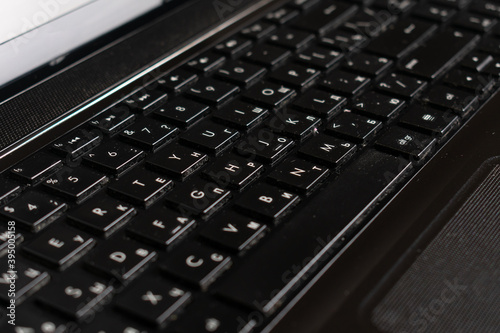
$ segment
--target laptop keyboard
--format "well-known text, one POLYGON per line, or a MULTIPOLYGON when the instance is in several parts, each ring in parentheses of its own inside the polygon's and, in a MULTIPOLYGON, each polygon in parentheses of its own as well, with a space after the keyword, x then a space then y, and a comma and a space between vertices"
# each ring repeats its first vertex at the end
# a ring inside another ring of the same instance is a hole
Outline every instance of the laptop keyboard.
MULTIPOLYGON (((410 0, 342 1, 294 0, 134 93, 3 173, 0 188, 0 254, 1 258, 0 301, 6 306, 16 299, 16 324, 42 332, 258 332, 321 266, 359 229, 376 203, 388 197, 428 160, 493 93, 500 74, 500 5, 493 1, 439 0, 420 2, 410 0), (316 211, 331 207, 331 221, 316 220, 316 211), (17 271, 13 295, 9 271, 17 271)), ((1 332, 14 331, 9 324, 1 332)))

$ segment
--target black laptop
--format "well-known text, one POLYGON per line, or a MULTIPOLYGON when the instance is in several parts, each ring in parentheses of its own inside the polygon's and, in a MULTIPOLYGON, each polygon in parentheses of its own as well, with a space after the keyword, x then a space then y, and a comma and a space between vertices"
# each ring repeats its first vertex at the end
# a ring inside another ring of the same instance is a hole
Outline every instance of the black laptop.
POLYGON ((31 333, 90 332, 94 333, 405 332, 500 332, 500 97, 497 92, 500 75, 500 2, 496 0, 257 0, 115 1, 93 0, 4 1, 0 10, 0 332, 31 333))

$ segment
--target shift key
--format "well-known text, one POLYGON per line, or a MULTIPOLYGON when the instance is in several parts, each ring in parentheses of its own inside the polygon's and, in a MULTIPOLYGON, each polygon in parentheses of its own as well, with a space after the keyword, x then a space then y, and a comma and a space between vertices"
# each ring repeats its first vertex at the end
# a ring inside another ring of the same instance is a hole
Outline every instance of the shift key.
POLYGON ((434 79, 438 77, 454 65, 469 51, 472 49, 479 40, 479 36, 472 33, 463 32, 449 28, 434 36, 423 46, 413 52, 401 65, 401 70, 414 75, 427 79, 434 79))

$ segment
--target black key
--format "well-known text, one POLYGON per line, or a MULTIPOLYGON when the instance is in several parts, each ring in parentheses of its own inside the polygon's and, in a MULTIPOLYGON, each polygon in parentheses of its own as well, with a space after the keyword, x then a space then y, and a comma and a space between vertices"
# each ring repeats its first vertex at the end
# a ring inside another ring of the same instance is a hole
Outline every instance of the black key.
POLYGON ((232 262, 231 257, 222 252, 217 251, 207 246, 197 243, 184 243, 181 247, 172 252, 172 255, 162 262, 162 268, 165 272, 191 284, 195 285, 205 291, 210 284, 214 282, 221 274, 231 266, 232 262))
POLYGON ((204 103, 216 106, 216 105, 224 103, 228 100, 239 91, 239 87, 227 83, 215 80, 211 78, 205 78, 198 82, 188 90, 187 95, 204 103))
POLYGON ((500 75, 500 61, 494 61, 494 62, 489 64, 484 70, 484 74, 486 74, 495 78, 498 78, 500 75))
POLYGON ((472 11, 489 16, 500 18, 500 3, 499 5, 497 1, 487 1, 481 0, 477 1, 477 0, 472 2, 470 9, 472 11))
POLYGON ((424 134, 398 127, 392 127, 379 138, 377 139, 376 143, 379 148, 411 159, 417 161, 425 159, 432 150, 436 142, 436 140, 429 136, 424 134))
POLYGON ((275 170, 269 174, 269 179, 276 184, 292 190, 293 191, 307 195, 311 194, 325 179, 330 173, 328 169, 326 168, 298 158, 289 158, 281 163, 275 170))
POLYGON ((297 111, 288 109, 283 109, 285 110, 278 111, 274 117, 270 119, 267 125, 275 132, 280 133, 292 138, 302 141, 314 133, 318 131, 318 128, 321 123, 320 118, 297 111))
POLYGON ((15 266, 15 270, 9 267, 7 259, 0 264, 0 300, 6 303, 10 302, 10 299, 14 299, 16 305, 20 305, 24 300, 36 292, 42 287, 47 284, 50 279, 49 273, 41 271, 33 267, 29 264, 20 260, 16 260, 15 266), (10 288, 11 283, 15 283, 15 292, 14 294, 10 288))
POLYGON ((264 82, 260 82, 248 90, 243 96, 244 98, 263 106, 272 109, 277 109, 283 106, 289 102, 296 94, 294 90, 284 86, 273 83, 264 82))
POLYGON ((300 50, 302 49, 312 42, 315 38, 313 34, 307 32, 291 29, 282 29, 269 37, 269 42, 271 43, 288 49, 295 50, 300 50))
POLYGON ((269 315, 274 312, 280 305, 284 305, 292 292, 299 289, 311 272, 307 267, 319 268, 318 263, 326 260, 325 253, 330 258, 333 254, 330 240, 336 237, 342 237, 341 232, 363 212, 376 205, 379 201, 407 172, 411 165, 401 159, 380 152, 369 150, 352 164, 333 182, 329 184, 316 199, 307 203, 273 236, 250 253, 240 265, 234 268, 214 290, 218 294, 269 315), (314 225, 314 228, 305 227, 304 220, 309 225, 314 225))
POLYGON ((399 120, 400 124, 425 133, 435 135, 443 138, 459 125, 459 118, 456 116, 430 107, 426 107, 416 104, 410 107, 399 120))
POLYGON ((183 288, 163 279, 159 277, 144 277, 134 286, 125 290, 117 299, 117 307, 122 311, 128 314, 145 321, 150 325, 159 326, 169 320, 187 304, 191 298, 191 293, 183 288))
POLYGON ((207 74, 215 70, 223 64, 225 60, 224 56, 217 54, 213 52, 206 52, 187 62, 186 67, 192 70, 202 74, 207 74))
POLYGON ((87 274, 83 274, 79 272, 71 276, 65 276, 63 280, 57 280, 53 282, 47 287, 40 292, 38 299, 42 304, 55 310, 73 319, 82 320, 95 314, 96 309, 112 295, 114 288, 102 280, 87 274))
POLYGON ((340 70, 334 70, 320 83, 323 88, 337 92, 341 94, 349 96, 356 95, 360 93, 367 87, 370 82, 369 78, 359 75, 350 73, 340 70))
POLYGON ((148 265, 156 259, 157 253, 137 242, 130 240, 119 238, 114 238, 106 242, 101 243, 91 255, 87 262, 91 269, 99 272, 116 279, 123 283, 129 282, 142 272, 148 265))
POLYGON ((156 201, 172 188, 173 182, 159 174, 140 168, 136 168, 110 185, 108 189, 115 196, 129 202, 147 207, 156 201))
POLYGON ((356 146, 350 142, 342 140, 326 135, 321 134, 316 136, 307 142, 304 146, 300 148, 299 153, 304 158, 313 160, 325 165, 333 167, 337 167, 345 163, 352 157, 356 150, 356 146))
POLYGON ((4 179, 0 179, 0 205, 3 205, 7 203, 16 197, 22 191, 22 187, 18 184, 12 181, 4 179))
POLYGON ((219 188, 217 184, 195 178, 189 182, 178 186, 167 195, 167 202, 170 206, 175 208, 185 215, 190 215, 194 214, 199 215, 206 219, 207 218, 218 210, 230 199, 232 195, 230 191, 222 188, 219 188))
POLYGON ((251 129, 260 123, 267 117, 269 113, 266 109, 252 105, 252 104, 238 100, 232 102, 220 109, 214 112, 213 116, 217 120, 230 126, 246 131, 251 129))
POLYGON ((266 129, 262 129, 257 132, 248 136, 239 143, 236 147, 237 151, 243 156, 251 159, 255 158, 266 163, 273 164, 285 156, 291 149, 294 145, 293 140, 274 133, 266 129))
POLYGON ((221 53, 229 57, 234 59, 238 57, 248 51, 252 46, 252 42, 248 39, 237 36, 234 36, 221 43, 216 45, 214 48, 216 51, 221 53))
POLYGON ((453 22, 455 26, 465 29, 480 33, 485 33, 490 31, 498 22, 494 19, 488 18, 480 15, 467 13, 460 13, 457 18, 453 22))
POLYGON ((319 4, 320 0, 291 0, 289 4, 291 7, 296 8, 300 10, 305 11, 310 9, 319 4))
POLYGON ((245 251, 254 245, 265 235, 267 228, 264 224, 257 222, 252 219, 234 212, 227 212, 222 215, 220 215, 205 228, 201 232, 201 236, 215 244, 236 253, 245 251))
POLYGON ((430 23, 407 18, 399 21, 395 24, 389 27, 388 30, 375 39, 367 46, 366 50, 390 58, 402 58, 418 46, 429 36, 436 30, 436 26, 430 23))
POLYGON ((405 98, 413 98, 417 96, 426 88, 427 84, 426 82, 415 78, 400 74, 394 73, 386 77, 376 84, 376 86, 379 90, 390 94, 391 95, 396 95, 405 98))
POLYGON ((12 221, 7 222, 8 227, 0 227, 0 258, 4 256, 8 253, 10 243, 17 245, 22 242, 24 238, 22 234, 13 230, 15 227, 15 223, 16 222, 12 221))
POLYGON ((145 150, 154 151, 161 147, 172 140, 176 136, 179 131, 179 129, 173 126, 148 118, 143 118, 142 120, 135 123, 122 131, 121 138, 126 141, 145 150))
POLYGON ((289 7, 283 7, 269 13, 265 16, 266 20, 270 21, 272 23, 280 25, 288 22, 299 16, 300 12, 299 11, 289 7))
POLYGON ((104 196, 99 196, 79 206, 68 214, 68 220, 82 228, 90 231, 101 236, 108 237, 131 219, 135 215, 136 211, 133 207, 120 201, 104 196))
POLYGON ((478 42, 479 37, 473 34, 450 29, 447 29, 434 36, 426 42, 425 46, 419 48, 409 56, 408 60, 403 63, 400 68, 408 73, 429 79, 434 79, 438 77, 451 67, 478 42))
POLYGON ((153 109, 161 103, 167 100, 167 94, 161 91, 157 90, 142 90, 132 96, 125 99, 122 103, 126 105, 137 112, 141 112, 145 114, 149 113, 153 109))
POLYGON ((260 65, 273 68, 278 66, 282 64, 292 54, 289 50, 279 47, 265 44, 261 44, 256 46, 250 51, 246 53, 245 57, 247 61, 253 62, 260 65))
POLYGON ((488 65, 494 61, 494 59, 491 55, 482 53, 480 52, 472 52, 464 58, 462 62, 461 61, 461 66, 472 70, 476 72, 482 72, 488 65))
POLYGON ((179 138, 184 142, 202 150, 208 152, 218 155, 231 146, 234 141, 239 137, 239 132, 231 128, 226 127, 222 125, 210 122, 204 122, 204 123, 184 133, 179 138))
POLYGON ((330 118, 340 111, 342 107, 346 104, 347 100, 346 98, 338 95, 318 90, 311 90, 300 96, 293 104, 293 107, 297 108, 311 114, 317 115, 327 119, 330 118))
POLYGON ((319 46, 314 46, 302 52, 297 55, 296 60, 305 64, 309 66, 325 70, 332 68, 334 65, 339 63, 344 57, 342 53, 338 51, 334 50, 330 50, 326 48, 319 46))
POLYGON ((144 152, 122 143, 110 141, 93 150, 93 151, 83 156, 86 163, 97 168, 102 171, 114 174, 120 174, 124 172, 135 165, 144 158, 144 152))
POLYGON ((85 326, 85 332, 92 333, 111 333, 116 332, 125 333, 130 332, 135 333, 139 332, 144 333, 151 332, 148 330, 152 329, 146 324, 140 324, 135 321, 134 318, 124 318, 124 316, 116 312, 108 311, 102 311, 96 314, 96 316, 92 322, 85 326))
POLYGON ((261 39, 268 36, 276 30, 276 26, 273 24, 266 22, 257 22, 252 25, 247 27, 241 31, 241 34, 248 38, 254 39, 256 40, 261 39))
POLYGON ((437 85, 439 86, 434 86, 432 90, 423 98, 423 101, 435 106, 450 110, 458 114, 463 117, 467 115, 477 107, 478 103, 478 97, 474 95, 452 88, 441 85, 437 85))
POLYGON ((178 94, 186 89, 191 85, 197 81, 197 75, 180 68, 175 70, 164 76, 156 81, 159 86, 164 89, 173 92, 174 94, 178 94))
POLYGON ((247 63, 240 61, 236 61, 238 62, 230 63, 221 68, 217 72, 217 76, 222 79, 229 81, 240 86, 247 87, 251 85, 264 76, 267 71, 266 69, 257 65, 247 63))
POLYGON ((357 6, 352 5, 345 3, 335 2, 337 3, 325 2, 313 9, 300 18, 294 25, 296 27, 300 29, 316 33, 322 35, 331 30, 341 25, 346 20, 356 12, 357 6))
POLYGON ((184 216, 169 208, 159 205, 158 205, 142 213, 135 218, 127 229, 127 231, 132 237, 160 247, 167 248, 177 241, 183 238, 192 230, 196 223, 194 219, 184 216))
POLYGON ((40 260, 44 263, 55 268, 64 269, 77 261, 89 251, 95 244, 95 240, 87 235, 65 225, 56 225, 45 232, 28 244, 24 245, 24 252, 30 256, 40 260))
POLYGON ((327 131, 335 135, 349 139, 359 143, 366 143, 373 138, 378 131, 382 128, 382 122, 362 116, 351 113, 350 110, 345 110, 348 112, 343 112, 330 123, 327 127, 327 131))
POLYGON ((360 10, 343 25, 342 28, 349 31, 362 34, 368 36, 378 36, 381 31, 385 31, 388 25, 394 21, 396 17, 387 12, 383 10, 378 11, 368 7, 365 7, 360 10))
POLYGON ((21 180, 29 184, 34 185, 38 184, 44 179, 62 167, 62 161, 58 158, 46 153, 42 152, 34 155, 26 159, 19 163, 14 167, 10 170, 11 174, 16 178, 21 180))
POLYGON ((207 155, 187 147, 175 144, 170 146, 158 153, 155 154, 148 159, 147 162, 149 168, 162 172, 181 180, 184 180, 202 166, 208 161, 207 155))
POLYGON ((363 53, 359 53, 348 58, 345 67, 350 70, 360 73, 364 75, 375 77, 380 75, 387 71, 392 65, 392 61, 384 57, 380 57, 363 53))
POLYGON ((45 333, 42 331, 49 329, 56 333, 68 332, 68 320, 42 310, 37 307, 24 306, 16 308, 16 316, 15 325, 11 325, 4 319, 0 325, 0 331, 7 333, 45 333))
POLYGON ((197 299, 196 303, 189 307, 184 315, 180 318, 179 323, 176 327, 176 332, 181 333, 181 332, 218 333, 228 332, 241 333, 254 332, 254 328, 258 325, 254 319, 251 319, 250 314, 244 312, 220 302, 212 301, 214 300, 197 299))
POLYGON ((117 133, 121 130, 126 127, 134 121, 136 116, 133 113, 128 106, 122 104, 122 105, 113 107, 107 110, 99 115, 89 122, 89 124, 108 135, 113 135, 117 133))
POLYGON ((67 208, 66 204, 38 192, 27 192, 1 209, 1 214, 6 218, 17 222, 22 227, 34 232, 37 232, 44 228, 60 217, 67 208))
POLYGON ((281 219, 290 212, 293 207, 300 201, 300 198, 295 194, 267 184, 257 184, 239 198, 236 203, 237 206, 244 211, 256 217, 270 222, 277 221, 281 219))
POLYGON ((289 64, 278 69, 269 77, 273 80, 282 83, 287 86, 291 87, 300 91, 306 89, 315 83, 319 77, 320 71, 313 68, 309 68, 299 65, 293 64, 289 64))
POLYGON ((262 164, 237 155, 230 154, 226 156, 216 159, 215 163, 204 171, 204 175, 217 182, 220 187, 230 187, 238 189, 242 189, 255 180, 260 176, 264 169, 262 164))
POLYGON ((92 149, 99 144, 103 136, 99 134, 97 130, 93 130, 89 131, 84 129, 78 129, 58 140, 54 143, 52 145, 53 150, 65 156, 69 156, 71 158, 77 158, 81 156, 92 149))
POLYGON ((208 112, 209 107, 207 105, 203 104, 183 98, 179 98, 171 102, 165 104, 154 111, 155 115, 168 122, 179 126, 186 127, 191 125, 197 121, 205 116, 208 112))
POLYGON ((492 37, 484 37, 479 45, 480 50, 491 54, 496 55, 500 54, 500 39, 492 37))
POLYGON ((490 92, 494 85, 494 80, 485 76, 456 69, 449 72, 444 78, 444 82, 450 85, 467 90, 471 93, 477 94, 484 95, 490 92))
POLYGON ((415 2, 410 0, 375 0, 375 1, 373 5, 380 8, 387 10, 391 10, 390 11, 395 14, 399 14, 404 13, 410 10, 415 4, 415 2))
POLYGON ((51 191, 66 198, 73 200, 78 203, 84 201, 102 188, 107 183, 109 179, 104 175, 89 169, 81 167, 79 167, 72 169, 66 167, 44 181, 45 187, 51 191))
POLYGON ((368 41, 366 37, 361 34, 342 31, 335 31, 320 38, 319 42, 323 45, 327 47, 335 49, 343 52, 348 53, 355 50, 363 48, 368 41))
POLYGON ((443 5, 451 7, 457 9, 461 9, 467 6, 472 0, 432 0, 432 2, 443 5))
POLYGON ((456 14, 456 10, 449 8, 438 6, 426 4, 421 4, 413 11, 413 15, 417 16, 421 18, 433 21, 440 24, 448 21, 456 14))
POLYGON ((405 105, 404 101, 399 99, 380 94, 376 92, 371 91, 371 92, 364 94, 353 101, 353 108, 359 112, 368 116, 378 118, 383 120, 387 120, 393 118, 398 115, 405 105))

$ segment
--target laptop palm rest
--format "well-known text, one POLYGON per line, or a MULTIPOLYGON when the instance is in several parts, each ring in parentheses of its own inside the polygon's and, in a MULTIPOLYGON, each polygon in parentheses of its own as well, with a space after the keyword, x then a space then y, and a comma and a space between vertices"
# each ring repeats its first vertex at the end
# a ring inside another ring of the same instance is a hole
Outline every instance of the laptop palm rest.
MULTIPOLYGON (((432 224, 428 230, 436 230, 432 225, 444 225, 439 232, 425 232, 417 242, 427 239, 428 244, 418 257, 395 283, 379 285, 377 295, 383 295, 371 311, 370 318, 372 325, 382 332, 494 332, 500 327, 500 299, 496 296, 500 294, 500 157, 487 160, 432 224)), ((396 268, 390 271, 401 273, 401 269, 396 268)), ((392 281, 390 276, 383 281, 392 281)), ((400 260, 401 263, 409 260, 400 260)))

